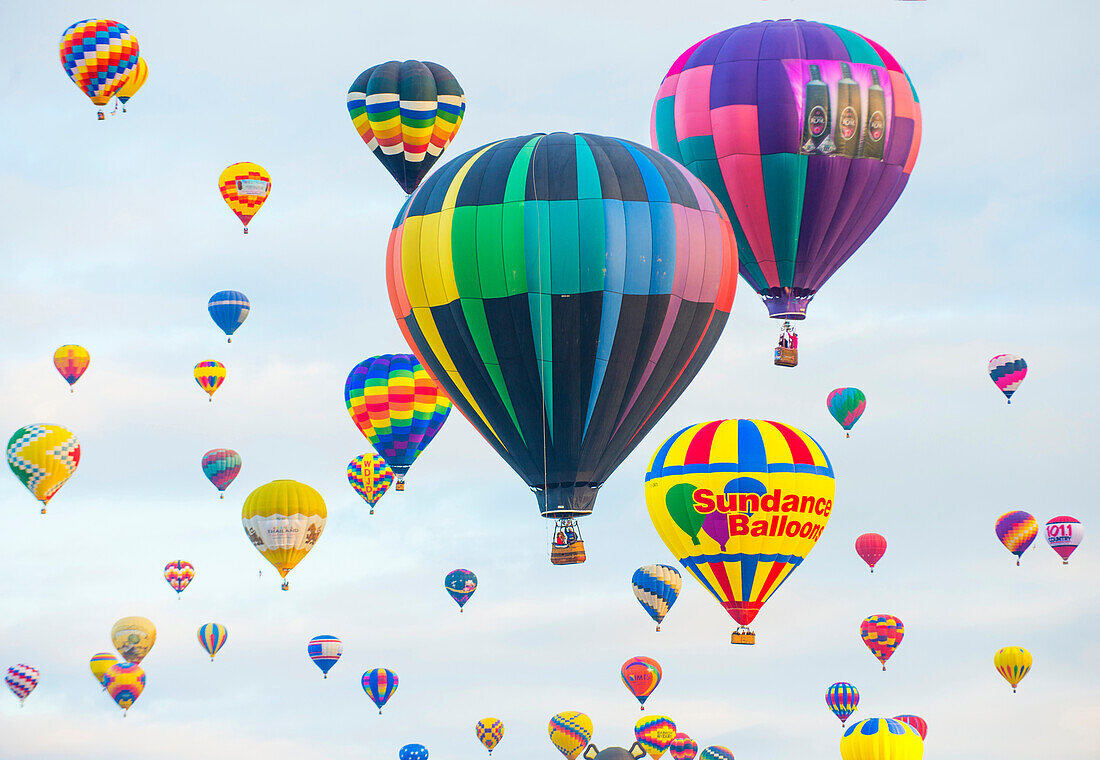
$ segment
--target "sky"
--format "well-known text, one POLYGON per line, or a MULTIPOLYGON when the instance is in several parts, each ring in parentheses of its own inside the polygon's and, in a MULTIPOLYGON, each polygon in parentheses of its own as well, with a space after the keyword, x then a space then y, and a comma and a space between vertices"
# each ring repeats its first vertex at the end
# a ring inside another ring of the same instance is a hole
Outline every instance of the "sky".
POLYGON ((639 710, 618 676, 624 659, 643 654, 661 661, 665 677, 647 704, 701 744, 726 744, 740 760, 837 758, 840 727, 822 697, 832 681, 852 681, 863 695, 857 717, 918 713, 930 723, 925 758, 1095 758, 1100 746, 1100 560, 1088 538, 1066 567, 1040 538, 1018 567, 992 531, 996 516, 1015 508, 1099 525, 1094 472, 1097 431, 1095 324, 1095 125, 1098 119, 1095 4, 876 0, 513 4, 427 0, 398 8, 358 2, 7 3, 0 6, 0 305, 0 431, 39 421, 63 424, 80 436, 84 458, 45 516, 15 477, 0 477, 0 666, 27 662, 42 674, 25 706, 0 693, 0 756, 7 758, 396 758, 399 746, 419 741, 439 760, 483 758, 472 726, 486 715, 505 721, 499 760, 559 757, 545 735, 551 714, 581 709, 595 721, 595 744, 629 747, 639 710), (546 523, 527 488, 457 412, 412 469, 406 492, 387 494, 372 517, 345 481, 347 460, 370 449, 343 409, 342 384, 353 365, 370 355, 407 350, 389 307, 383 267, 388 232, 404 195, 356 135, 345 110, 346 88, 364 68, 395 57, 443 62, 467 92, 467 116, 444 160, 501 137, 560 130, 613 135, 647 144, 651 101, 669 64, 706 34, 755 20, 792 17, 839 23, 883 44, 906 67, 920 96, 925 132, 907 191, 882 225, 816 298, 800 331, 800 365, 793 372, 771 366, 777 325, 742 281, 722 339, 692 385, 601 489, 594 514, 583 523, 589 561, 566 569, 549 565, 546 523), (638 565, 675 562, 648 521, 641 484, 650 455, 669 435, 695 422, 736 416, 778 420, 808 431, 832 457, 838 486, 832 519, 814 551, 755 621, 756 647, 730 646, 731 618, 691 577, 659 634, 631 594, 630 576, 638 565), (55 49, 62 29, 89 15, 121 20, 137 35, 151 75, 124 115, 102 121, 61 70, 55 49), (287 593, 239 527, 240 503, 253 488, 280 477, 312 484, 328 503, 329 522, 315 550, 292 572, 287 593), (159 629, 144 693, 124 720, 86 668, 92 653, 110 650, 110 625, 127 614, 150 617, 159 629), (246 236, 217 193, 216 178, 227 164, 248 159, 269 169, 274 190, 246 236), (859 622, 877 612, 902 618, 906 637, 885 674, 859 638, 859 622), (253 310, 230 346, 205 312, 208 296, 226 288, 246 292, 253 310), (849 439, 825 411, 825 395, 838 385, 863 388, 869 408, 849 439), (221 501, 198 465, 204 451, 218 446, 241 451, 244 469, 221 501), (1030 373, 1009 407, 987 377, 987 359, 1006 351, 1026 357, 1030 373), (1027 646, 1036 663, 1015 696, 991 665, 995 649, 1027 646), (72 395, 51 364, 53 349, 69 342, 88 347, 92 365, 72 395), (381 665, 399 673, 400 687, 380 718, 358 683, 362 672, 381 665), (345 654, 325 681, 305 653, 307 639, 323 632, 341 637, 345 654), (228 378, 211 405, 191 377, 194 363, 211 357, 227 364, 228 378), (481 584, 461 615, 441 584, 454 567, 474 569, 481 584), (880 531, 890 547, 873 576, 852 549, 856 535, 880 531), (198 575, 179 600, 161 577, 166 561, 189 559, 198 575), (212 664, 194 638, 203 622, 224 623, 230 639, 212 664))

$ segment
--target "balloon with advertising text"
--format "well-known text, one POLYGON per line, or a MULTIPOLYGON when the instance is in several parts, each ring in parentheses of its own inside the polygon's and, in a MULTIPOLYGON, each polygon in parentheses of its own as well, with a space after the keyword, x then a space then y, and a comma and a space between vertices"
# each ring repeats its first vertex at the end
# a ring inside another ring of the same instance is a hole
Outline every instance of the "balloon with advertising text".
POLYGON ((662 670, 658 662, 648 657, 633 657, 626 661, 621 668, 621 674, 622 680, 627 689, 633 694, 640 704, 640 709, 644 710, 645 701, 657 687, 662 677, 662 670))
POLYGON ((858 555, 868 564, 871 573, 873 573, 877 563, 882 557, 886 551, 887 545, 886 539, 882 535, 875 533, 867 533, 859 536, 855 543, 855 548, 858 555))
POLYGON ((393 482, 395 476, 393 471, 383 458, 372 452, 368 452, 357 456, 349 462, 347 469, 347 475, 349 483, 356 492, 370 507, 370 514, 374 514, 375 506, 393 482))
POLYGON ((855 724, 844 731, 840 743, 840 752, 843 760, 923 760, 923 741, 917 731, 911 726, 895 719, 885 718, 869 718, 855 724))
POLYGON ((245 235, 249 232, 248 225, 253 217, 258 213, 268 197, 272 187, 271 177, 265 169, 257 164, 249 162, 238 162, 227 167, 221 174, 218 181, 219 191, 232 212, 240 219, 245 235))
POLYGON ((904 626, 901 620, 895 616, 883 614, 868 616, 862 623, 860 630, 863 642, 872 653, 882 664, 882 670, 886 671, 886 663, 900 645, 904 636, 904 626))
POLYGON ((1031 546, 1038 534, 1038 524, 1033 515, 1023 511, 1013 511, 1000 515, 995 524, 995 531, 998 538, 1002 543, 1016 558, 1016 563, 1018 567, 1023 554, 1031 546))
POLYGON ((1048 544, 1062 559, 1064 564, 1068 564, 1070 557, 1083 540, 1084 536, 1084 529, 1082 524, 1075 518, 1068 516, 1058 516, 1049 520, 1046 524, 1046 536, 1048 544))
POLYGON ((245 500, 241 513, 242 524, 247 536, 258 552, 277 569, 284 580, 282 590, 288 590, 287 574, 312 550, 323 533, 327 520, 327 507, 321 495, 309 485, 286 479, 271 482, 253 490, 245 500))
POLYGON ((682 576, 674 567, 662 565, 648 565, 638 568, 632 576, 632 586, 635 595, 641 605, 656 623, 656 631, 661 631, 661 623, 677 599, 682 587, 682 576))
POLYGON ((645 488, 647 507, 655 529, 675 557, 722 605, 738 625, 730 641, 750 645, 756 637, 748 627, 770 597, 804 561, 824 531, 832 511, 835 486, 832 466, 824 450, 806 433, 783 423, 742 419, 698 423, 680 431, 660 445, 649 464, 645 488))
POLYGON ((838 682, 831 685, 826 691, 825 700, 828 707, 841 722, 843 727, 848 718, 858 708, 859 700, 859 692, 852 684, 845 682, 838 682))
POLYGON ((117 620, 111 628, 111 636, 112 642, 116 649, 128 663, 140 664, 149 653, 155 644, 157 636, 156 626, 149 619, 139 616, 129 616, 117 620))
POLYGON ((637 742, 652 760, 657 760, 668 750, 676 736, 676 725, 669 716, 655 715, 641 717, 636 723, 634 729, 637 742))
POLYGON ((551 717, 548 727, 549 738, 551 742, 567 760, 575 760, 590 742, 594 730, 592 721, 586 714, 576 711, 563 711, 551 717))

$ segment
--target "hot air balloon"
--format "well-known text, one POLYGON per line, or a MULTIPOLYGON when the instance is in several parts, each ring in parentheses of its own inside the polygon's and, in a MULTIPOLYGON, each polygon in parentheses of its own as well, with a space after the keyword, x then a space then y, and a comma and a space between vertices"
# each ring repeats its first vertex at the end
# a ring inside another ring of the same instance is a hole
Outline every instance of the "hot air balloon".
POLYGON ((312 549, 320 537, 326 524, 327 510, 322 496, 310 486, 291 480, 276 480, 255 489, 245 500, 242 510, 242 523, 246 534, 258 551, 277 569, 284 580, 281 589, 288 590, 287 575, 312 549))
MULTIPOLYGON (((86 19, 72 24, 62 33, 59 52, 62 66, 72 81, 96 106, 105 106, 124 84, 132 69, 138 66, 139 57, 139 45, 137 39, 124 24, 108 19, 86 19)), ((99 120, 105 119, 101 108, 96 115, 99 120)))
POLYGON ((651 143, 687 168, 714 192, 730 216, 737 239, 742 275, 763 300, 771 317, 786 320, 804 320, 810 300, 877 227, 898 200, 916 161, 921 133, 921 114, 916 92, 903 69, 885 49, 861 35, 836 26, 807 21, 756 22, 718 32, 693 45, 676 59, 660 86, 652 110, 651 143))
POLYGON ((825 700, 828 707, 841 722, 843 726, 850 715, 857 710, 859 702, 859 692, 852 684, 845 682, 838 682, 831 685, 826 691, 825 700))
POLYGON ((1038 533, 1038 523, 1032 515, 1023 511, 1013 511, 1000 515, 995 524, 995 533, 1005 547, 1017 557, 1016 564, 1020 566, 1020 559, 1025 551, 1031 546, 1038 533))
POLYGON ((673 760, 695 760, 698 750, 698 744, 685 733, 677 733, 669 747, 669 751, 673 760))
POLYGON ((646 756, 646 752, 638 742, 635 742, 629 750, 619 747, 606 747, 601 750, 594 745, 589 745, 585 750, 583 756, 585 760, 638 760, 646 756))
POLYGON ((918 716, 914 715, 896 715, 893 720, 901 721, 912 727, 920 736, 922 741, 926 739, 928 727, 927 722, 918 716))
MULTIPOLYGON (((835 420, 842 426, 845 431, 849 431, 864 413, 866 406, 866 399, 864 394, 860 389, 852 387, 836 388, 828 394, 827 401, 827 408, 835 420)), ((847 432, 846 438, 851 436, 847 432)))
POLYGON ((444 584, 446 590, 458 605, 461 613, 465 604, 477 589, 477 576, 472 572, 465 569, 456 569, 447 574, 444 584))
POLYGON ((502 721, 496 718, 489 717, 479 720, 475 725, 475 732, 479 740, 487 749, 490 755, 502 737, 504 732, 504 725, 502 721))
POLYGON ((591 513, 598 488, 684 391, 710 353, 726 321, 736 286, 735 242, 725 214, 710 192, 684 169, 651 150, 618 138, 557 133, 519 137, 491 144, 454 159, 424 181, 399 214, 391 234, 387 262, 391 304, 404 335, 423 364, 484 438, 533 490, 543 517, 559 520, 550 559, 557 565, 584 561, 583 543, 575 519, 591 513))
POLYGON ((855 548, 858 555, 867 563, 870 568, 872 574, 876 564, 884 554, 887 547, 887 543, 885 538, 879 534, 875 533, 867 533, 861 535, 856 539, 855 548))
POLYGON ((347 107, 357 133, 407 194, 413 192, 454 138, 461 124, 466 106, 463 90, 449 70, 436 63, 407 60, 403 62, 391 61, 368 68, 355 79, 348 91, 347 107))
POLYGON ((652 760, 657 760, 668 750, 676 736, 676 727, 672 719, 666 716, 649 715, 641 718, 635 724, 634 731, 637 742, 652 760))
POLYGON ((1027 365, 1023 358, 1012 354, 1004 354, 993 357, 989 362, 988 367, 990 378, 1006 397, 1007 403, 1011 404, 1011 398, 1027 375, 1027 365))
POLYGON ((720 745, 713 745, 704 749, 700 755, 700 760, 734 760, 733 752, 727 747, 720 745))
POLYGON ((201 463, 204 474, 217 489, 220 493, 220 498, 224 498, 224 492, 237 476, 241 468, 242 462, 240 455, 232 449, 219 448, 210 450, 204 454, 201 463))
POLYGON ((223 364, 215 360, 205 360, 195 364, 194 375, 196 381, 203 390, 208 393, 211 403, 213 395, 223 383, 226 377, 226 370, 223 364))
POLYGON ((140 664, 150 651, 156 642, 156 629, 152 621, 140 616, 122 617, 112 626, 111 633, 112 642, 116 649, 128 663, 140 664))
POLYGON ((410 467, 439 431, 451 410, 451 403, 413 355, 406 354, 387 354, 366 359, 353 369, 346 380, 344 394, 346 406, 353 421, 397 476, 396 490, 404 491, 404 479, 410 467))
POLYGON ((841 757, 845 760, 921 760, 923 756, 923 741, 915 729, 907 724, 895 719, 883 718, 869 718, 855 724, 844 731, 840 744, 841 757))
POLYGON ((863 642, 872 653, 882 664, 882 671, 886 670, 886 661, 891 657, 902 641, 904 634, 904 626, 901 620, 894 616, 882 614, 870 616, 862 622, 860 630, 863 642))
POLYGON ((394 472, 379 455, 372 453, 357 455, 349 464, 347 470, 348 481, 356 492, 365 500, 370 507, 370 514, 374 514, 374 507, 394 480, 394 472))
POLYGON ((1075 518, 1068 516, 1058 516, 1049 520, 1046 524, 1046 536, 1048 544, 1063 560, 1063 565, 1068 564, 1069 557, 1082 542, 1084 537, 1083 525, 1075 518))
POLYGON ((227 640, 227 629, 223 625, 216 623, 206 623, 199 627, 197 635, 200 644, 210 657, 212 663, 215 656, 225 644, 227 640))
POLYGON ((804 560, 822 534, 832 512, 835 487, 831 462, 822 448, 804 432, 783 423, 743 419, 706 422, 687 427, 664 442, 654 454, 647 473, 645 491, 649 515, 659 535, 679 562, 716 598, 739 625, 731 639, 732 643, 753 644, 755 635, 748 627, 768 599, 804 560))
POLYGON ((114 700, 124 711, 128 710, 141 694, 146 684, 146 675, 140 665, 130 662, 113 664, 106 672, 104 678, 104 685, 107 691, 114 700))
POLYGON ((12 472, 42 505, 41 513, 45 515, 47 504, 74 473, 80 461, 81 447, 77 437, 66 428, 51 424, 32 424, 20 428, 12 435, 7 444, 7 461, 12 472))
POLYGON ((268 197, 272 186, 271 177, 263 167, 251 162, 238 162, 227 167, 221 174, 218 181, 219 190, 226 203, 243 224, 243 232, 247 235, 249 222, 259 211, 268 197))
MULTIPOLYGON (((250 302, 244 294, 238 291, 227 290, 218 292, 211 296, 208 302, 208 311, 215 324, 228 336, 232 336, 237 329, 243 324, 250 311, 250 302)), ((226 342, 231 343, 232 339, 228 337, 226 342)))
POLYGON ((189 562, 182 560, 175 560, 167 564, 164 569, 164 575, 165 579, 170 586, 177 594, 178 599, 180 594, 188 586, 193 579, 195 574, 194 566, 189 562))
POLYGON ((363 689, 378 708, 380 715, 382 708, 390 699, 398 687, 399 679, 393 671, 381 667, 364 673, 361 682, 363 689))
POLYGON ((994 660, 995 668, 1012 687, 1014 694, 1018 685, 1031 669, 1033 662, 1032 656, 1028 650, 1017 646, 1002 647, 995 653, 994 660))
POLYGON ((69 344, 62 346, 55 351, 53 358, 54 365, 57 370, 70 386, 70 391, 74 392, 74 385, 86 371, 90 363, 90 354, 83 346, 69 344))
POLYGON ((552 743, 567 760, 575 760, 586 747, 591 739, 593 732, 593 725, 591 719, 583 713, 575 711, 565 711, 555 715, 550 719, 548 727, 549 737, 552 743))
POLYGON ((667 565, 649 565, 638 568, 633 574, 632 585, 635 595, 641 605, 657 624, 656 629, 659 633, 661 623, 678 597, 682 586, 682 577, 676 569, 667 565))
POLYGON ((327 679, 327 674, 338 661, 342 654, 342 643, 340 639, 331 635, 320 635, 312 638, 307 645, 307 653, 316 666, 322 671, 325 679, 327 679))
POLYGON ((5 683, 12 692, 20 701, 21 708, 25 699, 37 686, 40 674, 38 670, 30 666, 21 663, 8 668, 5 677, 5 683))
POLYGON ((624 663, 621 669, 621 676, 624 684, 640 703, 640 710, 644 710, 645 701, 649 697, 659 684, 662 674, 661 668, 657 661, 647 657, 632 657, 624 663))
POLYGON ((148 77, 148 68, 146 60, 139 55, 137 65, 130 70, 125 77, 121 86, 116 92, 117 99, 123 106, 123 113, 126 112, 126 105, 130 99, 142 88, 148 77))
POLYGON ((429 754, 427 749, 421 744, 408 744, 399 749, 399 760, 428 760, 429 754))
POLYGON ((89 666, 93 675, 102 686, 103 684, 107 670, 118 662, 116 656, 110 653, 104 652, 99 652, 92 656, 89 661, 89 666))

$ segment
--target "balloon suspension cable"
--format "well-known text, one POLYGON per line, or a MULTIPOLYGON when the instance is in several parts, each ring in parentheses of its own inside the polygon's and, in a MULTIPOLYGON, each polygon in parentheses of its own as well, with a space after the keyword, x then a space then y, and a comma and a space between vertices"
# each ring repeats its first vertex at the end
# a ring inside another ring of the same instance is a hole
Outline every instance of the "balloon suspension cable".
MULTIPOLYGON (((542 408, 542 422, 543 486, 544 495, 548 498, 548 458, 546 433, 550 423, 547 417, 545 378, 542 374, 547 371, 544 366, 546 325, 543 324, 544 315, 543 304, 540 302, 539 315, 540 349, 539 362, 542 408)), ((539 277, 540 292, 543 284, 541 280, 542 273, 541 226, 541 216, 536 210, 537 242, 537 254, 539 277)), ((538 187, 537 178, 532 175, 532 188, 537 210, 538 204, 538 187)), ((532 152, 531 162, 529 171, 535 172, 534 154, 542 140, 538 140, 532 152)))

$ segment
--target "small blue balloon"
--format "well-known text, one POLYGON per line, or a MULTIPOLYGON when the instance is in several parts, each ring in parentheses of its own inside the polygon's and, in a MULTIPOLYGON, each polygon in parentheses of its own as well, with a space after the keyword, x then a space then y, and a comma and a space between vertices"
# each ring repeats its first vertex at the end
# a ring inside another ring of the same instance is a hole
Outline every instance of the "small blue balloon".
POLYGON ((216 293, 208 300, 208 312, 215 323, 227 336, 231 336, 247 317, 250 309, 250 302, 242 292, 229 290, 216 293))
POLYGON ((399 760, 428 760, 429 755, 428 751, 424 745, 418 744, 408 744, 401 748, 399 752, 399 760))

